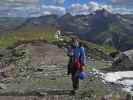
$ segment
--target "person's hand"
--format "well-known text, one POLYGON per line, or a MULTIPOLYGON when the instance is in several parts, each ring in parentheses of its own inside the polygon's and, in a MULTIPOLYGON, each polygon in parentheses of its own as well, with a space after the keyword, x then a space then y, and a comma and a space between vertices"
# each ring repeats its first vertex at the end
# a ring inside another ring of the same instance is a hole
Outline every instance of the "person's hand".
POLYGON ((85 65, 82 67, 83 71, 86 70, 86 66, 85 65))
POLYGON ((80 69, 80 72, 84 71, 84 67, 83 65, 80 69))

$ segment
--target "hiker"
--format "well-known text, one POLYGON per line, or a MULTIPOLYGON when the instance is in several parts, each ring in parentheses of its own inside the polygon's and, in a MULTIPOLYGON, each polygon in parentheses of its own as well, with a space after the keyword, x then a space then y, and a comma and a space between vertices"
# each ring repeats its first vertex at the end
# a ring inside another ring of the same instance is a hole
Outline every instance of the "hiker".
POLYGON ((79 89, 79 78, 80 72, 84 71, 83 70, 83 66, 85 65, 85 52, 84 48, 81 44, 79 38, 75 37, 76 38, 72 38, 72 42, 70 46, 68 48, 68 55, 70 59, 69 58, 68 69, 68 75, 70 75, 71 73, 72 77, 72 82, 73 88, 72 93, 74 94, 77 92, 75 91, 79 89))

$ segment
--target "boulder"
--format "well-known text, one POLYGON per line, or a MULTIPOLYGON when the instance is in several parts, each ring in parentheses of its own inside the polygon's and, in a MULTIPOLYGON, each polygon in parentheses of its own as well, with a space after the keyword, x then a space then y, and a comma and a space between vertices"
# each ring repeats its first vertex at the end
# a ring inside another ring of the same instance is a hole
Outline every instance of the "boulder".
MULTIPOLYGON (((133 70, 133 50, 127 50, 129 51, 122 52, 117 55, 117 57, 115 57, 112 65, 114 66, 119 66, 120 71, 121 70, 133 70)), ((118 67, 117 67, 117 68, 118 68, 118 67)))

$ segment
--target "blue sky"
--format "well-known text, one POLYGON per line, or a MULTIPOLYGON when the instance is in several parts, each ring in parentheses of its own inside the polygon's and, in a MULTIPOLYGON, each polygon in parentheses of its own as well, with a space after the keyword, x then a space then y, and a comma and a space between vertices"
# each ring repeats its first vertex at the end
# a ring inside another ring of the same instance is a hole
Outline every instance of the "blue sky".
POLYGON ((107 0, 67 0, 65 1, 66 5, 71 5, 73 3, 78 3, 82 4, 87 3, 91 1, 97 2, 100 3, 107 2, 107 0))
POLYGON ((87 3, 91 0, 66 0, 64 4, 66 8, 67 7, 71 5, 71 4, 78 3, 82 4, 87 3))
POLYGON ((115 8, 115 6, 118 10, 118 8, 122 8, 122 10, 127 8, 128 10, 132 10, 133 8, 133 0, 43 0, 43 4, 45 5, 49 4, 47 5, 56 5, 54 1, 64 1, 63 6, 66 8, 70 7, 73 3, 74 4, 78 3, 82 5, 84 4, 88 4, 90 2, 95 2, 102 5, 104 4, 105 5, 109 5, 113 7, 111 8, 115 8))
POLYGON ((132 13, 133 15, 133 0, 0 0, 0 16, 37 16, 49 14, 55 14, 62 15, 66 13, 67 12, 69 12, 73 14, 87 14, 96 10, 103 8, 114 13, 119 13, 123 14, 128 13, 132 13))
MULTIPOLYGON (((67 7, 71 6, 73 4, 78 3, 83 4, 93 1, 99 3, 108 3, 112 0, 65 0, 64 2, 64 6, 67 7)), ((44 5, 45 4, 49 4, 50 5, 55 4, 55 2, 52 2, 55 0, 43 0, 44 5)))

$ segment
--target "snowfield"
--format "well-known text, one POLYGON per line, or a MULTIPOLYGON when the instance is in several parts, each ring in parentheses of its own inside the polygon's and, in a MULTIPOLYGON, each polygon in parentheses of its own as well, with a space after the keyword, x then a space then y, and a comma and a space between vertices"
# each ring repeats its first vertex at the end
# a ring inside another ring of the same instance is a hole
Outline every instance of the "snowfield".
MULTIPOLYGON (((107 82, 119 82, 120 79, 123 79, 124 82, 124 79, 126 79, 126 78, 133 78, 133 71, 120 71, 120 72, 111 72, 111 73, 106 73, 106 74, 104 74, 104 78, 107 82), (123 78, 125 78, 123 79, 123 78)), ((131 82, 129 83, 130 85, 132 84, 133 85, 133 80, 132 81, 131 80, 129 80, 131 82)), ((128 84, 128 82, 127 82, 128 80, 125 80, 125 83, 126 83, 125 85, 128 84)), ((124 83, 122 82, 122 83, 124 83)))
POLYGON ((124 88, 121 89, 123 90, 130 93, 132 96, 133 94, 133 71, 121 71, 115 72, 103 73, 95 69, 93 69, 94 73, 97 73, 98 77, 99 75, 100 77, 103 81, 105 83, 111 83, 123 85, 124 88))
POLYGON ((121 71, 117 72, 112 72, 104 74, 103 79, 104 80, 107 82, 115 83, 116 84, 120 84, 124 86, 123 90, 132 94, 133 96, 133 71, 121 71))

